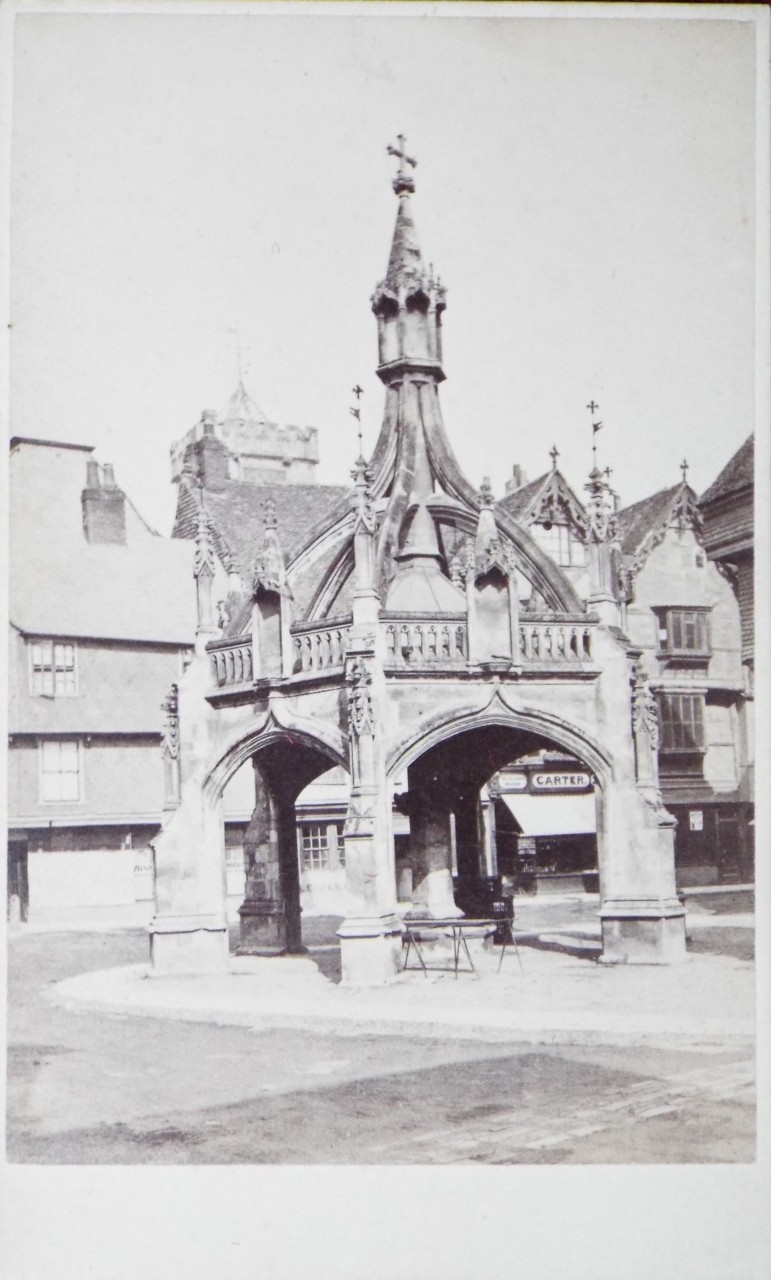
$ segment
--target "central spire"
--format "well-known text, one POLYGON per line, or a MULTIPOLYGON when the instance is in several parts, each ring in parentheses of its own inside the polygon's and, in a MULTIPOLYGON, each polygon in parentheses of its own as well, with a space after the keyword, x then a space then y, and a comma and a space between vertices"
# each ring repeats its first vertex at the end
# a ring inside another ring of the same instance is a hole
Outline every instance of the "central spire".
POLYGON ((428 372, 438 381, 445 377, 441 367, 441 315, 445 308, 445 291, 431 269, 427 271, 424 264, 413 218, 410 196, 415 192, 415 181, 407 166, 416 167, 417 161, 406 153, 404 135, 399 135, 399 147, 387 147, 388 153, 398 158, 399 168, 392 184, 399 203, 386 275, 376 288, 372 301, 373 310, 378 319, 379 362, 378 374, 388 386, 394 377, 403 375, 406 367, 428 372))

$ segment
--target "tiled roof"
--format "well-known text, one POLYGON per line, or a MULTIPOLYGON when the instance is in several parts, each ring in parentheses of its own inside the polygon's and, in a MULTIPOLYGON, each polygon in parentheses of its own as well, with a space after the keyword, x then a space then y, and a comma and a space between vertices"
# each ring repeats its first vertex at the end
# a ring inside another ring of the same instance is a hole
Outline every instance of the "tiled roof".
POLYGON ((654 530, 660 528, 666 521, 672 506, 681 486, 675 485, 652 495, 619 511, 616 516, 620 544, 625 554, 634 554, 648 535, 654 530))
MULTIPOLYGON (((235 567, 246 580, 250 580, 263 539, 265 506, 270 499, 275 507, 279 540, 286 560, 290 560, 302 547, 315 526, 345 500, 350 491, 342 486, 308 484, 257 485, 233 479, 220 491, 204 490, 204 501, 216 533, 220 535, 235 560, 235 567)), ((197 496, 183 476, 179 484, 177 510, 172 537, 187 539, 195 537, 197 496)))
POLYGON ((754 433, 744 443, 729 461, 714 481, 698 500, 701 505, 726 497, 743 489, 753 486, 754 476, 754 433))
POLYGON ((529 506, 549 477, 549 471, 525 484, 516 490, 504 496, 497 505, 502 508, 515 519, 519 518, 529 506))

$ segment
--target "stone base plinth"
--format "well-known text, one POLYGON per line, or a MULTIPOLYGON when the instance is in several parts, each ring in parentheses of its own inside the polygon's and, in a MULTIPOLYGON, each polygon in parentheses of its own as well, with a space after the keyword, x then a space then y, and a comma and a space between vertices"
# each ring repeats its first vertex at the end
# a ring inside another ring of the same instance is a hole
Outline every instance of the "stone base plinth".
POLYGON ((676 899, 653 903, 648 900, 641 903, 617 901, 603 903, 600 913, 602 931, 603 953, 601 959, 603 963, 665 964, 680 963, 686 960, 685 929, 685 910, 676 899))
POLYGON ((227 922, 208 918, 163 916, 154 918, 149 927, 151 970, 151 975, 181 974, 186 973, 195 974, 227 972, 230 961, 227 922))
POLYGON ((239 909, 240 925, 240 937, 237 953, 241 955, 260 955, 264 956, 286 954, 289 948, 286 916, 283 904, 274 900, 245 901, 239 909))
POLYGON ((401 938, 402 924, 394 915, 382 917, 352 917, 345 920, 337 931, 341 944, 342 979, 343 985, 360 986, 382 985, 394 980, 401 967, 402 947, 401 938))

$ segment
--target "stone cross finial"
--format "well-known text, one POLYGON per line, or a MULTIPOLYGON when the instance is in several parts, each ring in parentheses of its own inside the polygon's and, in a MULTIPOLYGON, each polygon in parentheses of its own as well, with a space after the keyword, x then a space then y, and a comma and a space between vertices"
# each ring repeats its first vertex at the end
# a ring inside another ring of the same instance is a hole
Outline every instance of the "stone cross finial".
POLYGON ((557 460, 560 455, 555 443, 550 452, 550 456, 552 460, 552 465, 554 470, 558 469, 557 468, 557 460))
POLYGON ((398 195, 408 192, 414 192, 415 188, 414 178, 408 174, 405 165, 409 164, 414 169, 417 165, 417 160, 407 154, 405 149, 406 137, 400 134, 397 138, 399 147, 388 145, 387 153, 399 159, 399 168, 397 174, 392 183, 394 191, 398 195))
POLYGON ((680 467, 682 474, 682 483, 685 484, 687 483, 687 474, 689 467, 688 461, 684 458, 680 465, 680 467))

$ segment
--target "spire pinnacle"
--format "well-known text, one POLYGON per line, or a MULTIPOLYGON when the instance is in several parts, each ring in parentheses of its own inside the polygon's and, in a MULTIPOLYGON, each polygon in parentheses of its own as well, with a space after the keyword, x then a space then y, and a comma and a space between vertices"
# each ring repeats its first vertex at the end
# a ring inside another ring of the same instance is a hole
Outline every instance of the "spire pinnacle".
POLYGON ((413 176, 407 172, 406 165, 410 165, 414 169, 417 165, 417 160, 407 154, 405 149, 406 137, 401 134, 397 136, 399 147, 387 145, 387 153, 399 159, 399 166, 396 177, 392 181, 394 191, 399 196, 415 192, 415 182, 413 176))

